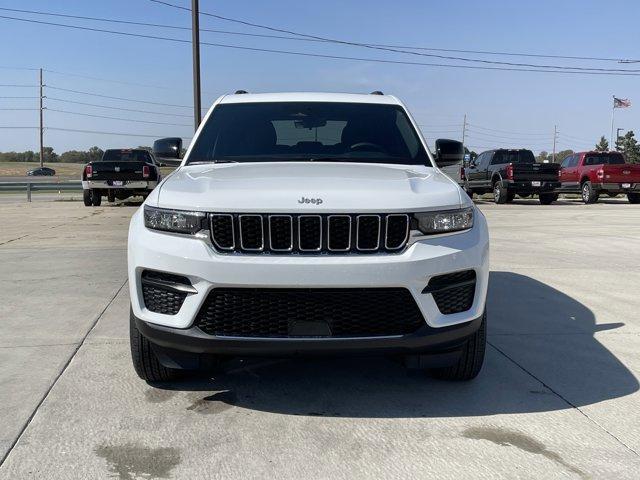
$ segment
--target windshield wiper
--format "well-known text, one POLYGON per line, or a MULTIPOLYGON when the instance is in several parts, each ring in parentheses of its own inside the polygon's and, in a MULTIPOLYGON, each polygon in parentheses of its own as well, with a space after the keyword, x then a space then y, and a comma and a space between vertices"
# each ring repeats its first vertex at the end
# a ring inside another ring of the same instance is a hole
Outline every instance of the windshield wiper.
POLYGON ((194 161, 190 161, 187 165, 195 165, 213 163, 239 163, 238 161, 232 160, 198 160, 194 161))

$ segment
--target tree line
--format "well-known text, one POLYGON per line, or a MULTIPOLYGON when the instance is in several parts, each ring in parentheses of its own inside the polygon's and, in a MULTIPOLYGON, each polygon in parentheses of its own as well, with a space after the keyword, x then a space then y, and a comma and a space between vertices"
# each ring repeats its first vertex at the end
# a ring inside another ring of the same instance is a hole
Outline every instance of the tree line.
MULTIPOLYGON (((44 163, 88 163, 92 161, 96 161, 101 159, 104 152, 101 148, 94 146, 85 151, 79 150, 72 150, 66 151, 58 155, 52 147, 44 147, 44 153, 43 157, 44 163)), ((39 162, 40 158, 39 152, 34 151, 12 152, 0 152, 0 162, 39 162)), ((136 148, 145 149, 151 151, 151 147, 145 146, 140 146, 136 148)))
MULTIPOLYGON (((615 144, 615 150, 623 154, 628 163, 640 163, 640 145, 636 139, 634 133, 631 129, 623 136, 617 137, 615 144)), ((599 140, 595 145, 593 150, 599 152, 608 152, 610 148, 609 142, 605 136, 601 136, 599 140)), ((556 153, 555 162, 560 163, 567 157, 575 152, 569 149, 560 151, 556 153)), ((539 162, 552 162, 552 154, 546 151, 541 151, 535 159, 539 162)))
MULTIPOLYGON (((86 151, 70 150, 58 155, 52 147, 44 147, 44 163, 88 163, 92 161, 100 160, 104 152, 98 146, 93 146, 86 151)), ((615 143, 615 150, 622 153, 625 157, 627 162, 632 163, 640 163, 640 145, 635 137, 634 131, 630 130, 623 136, 618 137, 615 143)), ((39 152, 29 151, 23 152, 0 152, 0 162, 39 162, 39 152)), ((604 135, 600 139, 595 145, 594 150, 600 152, 605 152, 609 151, 609 143, 604 135)), ((555 157, 555 163, 560 163, 567 157, 575 152, 570 149, 558 151, 555 157)), ((536 157, 537 162, 552 162, 553 158, 552 154, 546 151, 541 151, 536 157)), ((465 146, 465 153, 470 155, 471 158, 475 158, 478 154, 474 151, 470 151, 465 146)), ((145 149, 151 151, 151 147, 147 146, 138 146, 137 148, 145 149)))

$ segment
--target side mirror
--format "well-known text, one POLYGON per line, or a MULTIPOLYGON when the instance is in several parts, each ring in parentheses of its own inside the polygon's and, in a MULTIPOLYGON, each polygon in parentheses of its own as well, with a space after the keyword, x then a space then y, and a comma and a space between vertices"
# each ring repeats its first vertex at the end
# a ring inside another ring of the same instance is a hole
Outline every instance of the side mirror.
POLYGON ((462 143, 454 140, 444 139, 438 139, 435 143, 435 160, 438 167, 444 167, 460 163, 462 163, 464 158, 464 147, 462 143))
POLYGON ((164 138, 155 141, 153 145, 153 153, 160 163, 165 164, 175 164, 180 163, 182 147, 182 138, 172 137, 170 138, 164 138))

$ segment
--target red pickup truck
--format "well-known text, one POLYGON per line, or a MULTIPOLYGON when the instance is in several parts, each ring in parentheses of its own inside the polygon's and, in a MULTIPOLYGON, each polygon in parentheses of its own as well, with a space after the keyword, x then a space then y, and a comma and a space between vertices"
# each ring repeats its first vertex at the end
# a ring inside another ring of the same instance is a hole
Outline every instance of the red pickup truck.
POLYGON ((629 202, 635 204, 640 203, 640 165, 625 163, 624 157, 621 153, 613 151, 609 152, 598 152, 591 151, 576 153, 568 157, 561 163, 560 176, 561 188, 557 191, 561 193, 580 193, 585 204, 596 203, 601 193, 606 193, 612 196, 626 192, 629 202))

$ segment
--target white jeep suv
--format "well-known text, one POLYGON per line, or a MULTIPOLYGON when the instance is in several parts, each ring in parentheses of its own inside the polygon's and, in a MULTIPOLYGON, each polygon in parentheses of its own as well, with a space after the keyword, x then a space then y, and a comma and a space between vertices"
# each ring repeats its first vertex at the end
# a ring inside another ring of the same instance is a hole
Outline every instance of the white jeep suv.
MULTIPOLYGON (((200 369, 229 356, 266 356, 372 354, 403 356, 409 368, 428 368, 439 378, 467 380, 475 377, 483 364, 486 339, 485 301, 488 281, 489 243, 486 219, 455 182, 437 167, 462 161, 462 144, 451 140, 438 140, 433 155, 403 104, 393 96, 313 93, 249 94, 241 92, 219 98, 206 115, 178 169, 155 188, 131 220, 128 242, 128 269, 131 303, 131 348, 134 366, 140 377, 151 382, 170 380, 181 370, 200 369)), ((159 158, 179 157, 180 139, 165 139, 155 142, 154 153, 159 158)))

